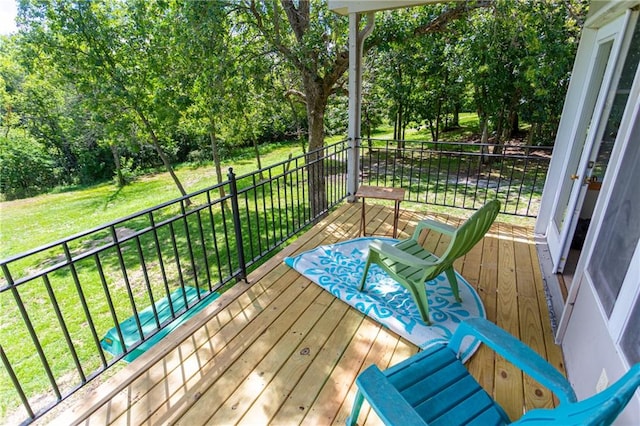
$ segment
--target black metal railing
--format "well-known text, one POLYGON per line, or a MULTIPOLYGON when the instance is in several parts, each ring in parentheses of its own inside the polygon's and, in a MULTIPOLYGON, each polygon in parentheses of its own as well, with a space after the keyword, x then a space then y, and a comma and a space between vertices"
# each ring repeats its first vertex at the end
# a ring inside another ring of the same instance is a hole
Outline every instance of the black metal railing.
POLYGON ((212 295, 242 279, 289 239, 313 223, 347 197, 347 141, 341 141, 306 155, 295 157, 246 175, 236 176, 231 168, 226 182, 25 253, 0 261, 0 363, 0 412, 18 411, 26 423, 40 416, 120 360, 132 355, 177 320, 212 299, 212 295), (322 209, 311 206, 307 185, 312 174, 322 172, 326 199, 322 209), (106 351, 105 335, 111 333, 108 342, 119 341, 120 351, 114 354, 106 351), (128 343, 124 325, 126 321, 135 338, 128 343))
POLYGON ((366 185, 402 187, 407 190, 405 200, 421 203, 468 209, 477 209, 490 199, 497 198, 502 202, 502 213, 527 217, 536 217, 551 155, 551 147, 488 144, 364 139, 360 145, 361 160, 360 164, 361 182, 366 185))
MULTIPOLYGON (((347 164, 348 144, 345 140, 239 177, 230 169, 227 181, 43 247, 0 261, 0 393, 0 413, 21 410, 26 423, 35 419, 122 359, 127 360, 156 339, 173 324, 202 308, 216 294, 248 276, 249 272, 274 253, 288 240, 305 229, 347 197, 347 164), (106 335, 120 343, 120 352, 106 352, 106 335), (310 186, 324 194, 323 201, 311 196, 310 186)), ((551 152, 550 148, 482 144, 375 140, 360 141, 360 171, 362 184, 401 187, 407 190, 406 201, 470 209, 477 209, 489 199, 498 198, 503 202, 503 213, 532 217, 536 215, 551 152)))

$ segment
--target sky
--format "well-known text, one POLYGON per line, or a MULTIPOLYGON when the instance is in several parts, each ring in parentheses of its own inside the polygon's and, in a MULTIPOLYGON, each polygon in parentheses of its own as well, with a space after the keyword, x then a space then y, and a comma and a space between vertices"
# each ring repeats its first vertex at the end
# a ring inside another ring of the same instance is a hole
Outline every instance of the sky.
POLYGON ((17 31, 15 23, 15 17, 17 13, 17 9, 16 0, 0 0, 0 35, 6 35, 17 31))

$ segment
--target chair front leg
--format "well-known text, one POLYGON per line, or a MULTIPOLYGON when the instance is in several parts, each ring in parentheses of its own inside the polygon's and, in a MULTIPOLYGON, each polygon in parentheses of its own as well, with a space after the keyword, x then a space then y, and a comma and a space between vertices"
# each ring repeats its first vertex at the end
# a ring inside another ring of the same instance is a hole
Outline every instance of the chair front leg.
POLYGON ((358 389, 354 402, 354 404, 352 408, 350 416, 346 420, 346 426, 354 426, 356 425, 360 410, 363 403, 364 397, 361 391, 358 389))
POLYGON ((455 272, 452 266, 451 268, 446 269, 445 272, 454 295, 455 299, 457 302, 461 302, 461 299, 459 293, 459 289, 457 280, 455 272))
POLYGON ((371 264, 371 260, 372 254, 370 253, 367 258, 367 260, 363 273, 363 275, 358 288, 359 291, 363 291, 367 276, 369 268, 371 264))
POLYGON ((431 325, 431 322, 429 316, 428 299, 424 283, 416 285, 415 283, 407 282, 400 282, 411 294, 418 309, 420 315, 422 319, 426 325, 431 325))

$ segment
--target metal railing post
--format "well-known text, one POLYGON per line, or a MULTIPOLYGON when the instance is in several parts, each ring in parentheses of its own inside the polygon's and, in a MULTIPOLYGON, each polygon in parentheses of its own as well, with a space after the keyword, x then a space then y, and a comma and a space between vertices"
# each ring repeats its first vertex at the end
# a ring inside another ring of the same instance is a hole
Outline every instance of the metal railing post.
POLYGON ((239 266, 242 274, 239 276, 239 280, 243 280, 248 283, 246 265, 245 261, 241 223, 239 208, 237 185, 235 175, 233 172, 233 168, 229 168, 228 175, 230 187, 230 197, 232 209, 232 216, 236 240, 236 244, 239 266))

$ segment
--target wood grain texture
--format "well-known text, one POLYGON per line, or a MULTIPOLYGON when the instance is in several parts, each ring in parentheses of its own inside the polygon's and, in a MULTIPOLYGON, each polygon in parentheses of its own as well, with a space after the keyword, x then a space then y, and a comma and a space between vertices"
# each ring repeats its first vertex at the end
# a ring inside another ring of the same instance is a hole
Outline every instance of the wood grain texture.
MULTIPOLYGON (((361 203, 343 205, 249 275, 249 284, 239 283, 164 340, 95 390, 86 393, 82 402, 68 409, 56 420, 60 424, 110 424, 343 424, 350 411, 356 391, 355 380, 358 373, 374 362, 383 370, 416 353, 419 349, 330 295, 282 263, 283 259, 321 245, 359 237, 361 203)), ((481 242, 455 264, 456 268, 478 292, 485 306, 488 318, 518 337, 563 372, 562 351, 554 344, 532 230, 496 222, 481 242)), ((549 392, 485 347, 481 347, 467 364, 472 374, 489 393, 494 396, 512 418, 518 418, 525 409, 552 406, 555 402, 549 392)), ((367 203, 367 233, 376 236, 392 236, 393 207, 367 203)), ((463 219, 442 214, 420 213, 407 210, 408 202, 403 202, 398 228, 400 239, 409 237, 418 221, 426 217, 457 226, 463 219)), ((427 230, 422 236, 423 246, 437 253, 443 253, 449 238, 427 230)), ((380 425, 377 415, 364 403, 358 424, 380 425)))

